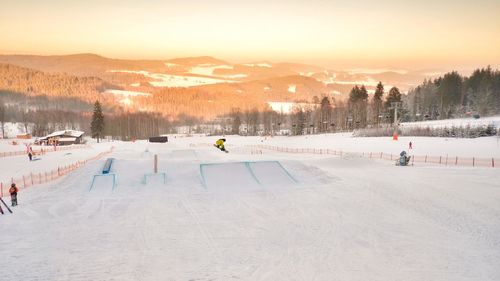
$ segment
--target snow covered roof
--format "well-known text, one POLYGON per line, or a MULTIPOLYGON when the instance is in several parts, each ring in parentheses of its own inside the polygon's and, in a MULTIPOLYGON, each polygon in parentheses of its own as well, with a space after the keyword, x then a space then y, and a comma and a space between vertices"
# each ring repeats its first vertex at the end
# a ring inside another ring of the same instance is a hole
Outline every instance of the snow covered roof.
POLYGON ((58 141, 61 142, 74 142, 76 139, 76 137, 65 137, 63 138, 59 138, 58 141))
POLYGON ((81 131, 71 130, 64 130, 62 131, 57 131, 50 134, 39 139, 46 139, 54 137, 62 136, 75 137, 75 138, 80 137, 85 133, 81 131))

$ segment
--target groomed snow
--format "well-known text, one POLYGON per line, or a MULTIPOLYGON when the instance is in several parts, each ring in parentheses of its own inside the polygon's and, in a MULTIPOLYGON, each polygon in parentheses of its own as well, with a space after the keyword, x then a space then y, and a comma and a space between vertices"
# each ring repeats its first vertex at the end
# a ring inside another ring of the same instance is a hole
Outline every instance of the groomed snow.
POLYGON ((267 63, 243 63, 245 64, 241 64, 245 66, 256 67, 260 67, 271 68, 272 66, 271 64, 267 63))
MULTIPOLYGON (((500 279, 500 203, 500 172, 491 168, 461 168, 420 165, 409 167, 397 167, 391 162, 358 158, 281 153, 266 150, 258 154, 247 145, 270 144, 292 147, 336 146, 365 148, 371 144, 374 150, 397 149, 384 138, 351 138, 346 135, 323 135, 312 137, 279 137, 271 138, 226 136, 229 153, 224 153, 211 146, 218 137, 171 137, 167 144, 150 144, 142 141, 95 144, 74 154, 75 158, 87 158, 114 145, 116 150, 109 156, 116 159, 110 172, 117 174, 118 183, 114 191, 109 180, 103 179, 89 192, 93 175, 100 173, 105 159, 91 162, 67 176, 51 183, 31 187, 19 193, 19 206, 13 208, 14 214, 0 215, 0 255, 7 266, 0 275, 1 280, 338 280, 472 280, 491 281, 500 279), (159 155, 159 171, 167 173, 167 183, 153 180, 145 186, 142 182, 144 174, 153 172, 153 154, 159 155), (248 188, 248 171, 236 163, 260 163, 253 167, 254 175, 263 179, 261 184, 248 188), (201 164, 216 164, 204 172, 214 184, 205 185, 200 170, 201 164), (290 181, 278 168, 276 162, 298 182, 290 181)), ((415 142, 423 153, 431 153, 433 149, 479 154, 497 147, 495 138, 445 141, 437 138, 422 138, 415 142)), ((37 169, 23 157, 0 158, 1 171, 17 162, 26 171, 37 169)), ((57 165, 67 154, 50 154, 37 161, 47 167, 57 165)))
POLYGON ((453 127, 468 127, 468 126, 472 128, 476 127, 492 125, 496 128, 500 128, 500 116, 493 116, 489 117, 484 117, 476 119, 471 117, 467 118, 448 119, 416 122, 410 122, 400 123, 404 127, 436 128, 453 127))
POLYGON ((190 87, 210 84, 223 83, 231 83, 236 81, 225 79, 193 76, 187 75, 175 75, 159 73, 151 73, 147 71, 117 70, 111 70, 108 72, 118 72, 139 74, 155 80, 149 82, 152 86, 157 87, 190 87))
POLYGON ((215 69, 233 69, 233 66, 227 65, 220 65, 202 64, 191 68, 189 71, 189 73, 195 74, 208 76, 212 76, 215 69))

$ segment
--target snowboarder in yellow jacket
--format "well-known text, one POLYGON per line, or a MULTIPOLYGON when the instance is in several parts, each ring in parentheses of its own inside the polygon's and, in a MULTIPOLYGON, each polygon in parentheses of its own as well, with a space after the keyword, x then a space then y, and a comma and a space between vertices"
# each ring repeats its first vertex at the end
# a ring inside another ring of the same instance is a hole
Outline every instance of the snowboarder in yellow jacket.
POLYGON ((228 152, 225 149, 224 143, 225 145, 226 139, 224 138, 221 139, 218 139, 215 144, 214 146, 221 150, 221 151, 228 152))

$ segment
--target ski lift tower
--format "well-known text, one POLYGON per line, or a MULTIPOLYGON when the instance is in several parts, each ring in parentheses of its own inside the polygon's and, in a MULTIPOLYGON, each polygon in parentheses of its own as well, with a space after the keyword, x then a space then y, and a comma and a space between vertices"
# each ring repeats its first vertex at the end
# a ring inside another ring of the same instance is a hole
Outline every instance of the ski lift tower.
POLYGON ((394 126, 393 140, 398 140, 398 124, 399 126, 398 117, 398 109, 400 109, 402 104, 402 102, 391 102, 391 107, 388 109, 394 109, 394 115, 393 128, 394 126))

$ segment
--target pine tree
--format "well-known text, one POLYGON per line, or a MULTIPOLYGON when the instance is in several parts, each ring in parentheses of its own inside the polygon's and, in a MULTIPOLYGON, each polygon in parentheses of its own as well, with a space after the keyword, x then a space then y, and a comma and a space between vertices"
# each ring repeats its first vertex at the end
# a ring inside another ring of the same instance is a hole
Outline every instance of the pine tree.
POLYGON ((331 103, 328 97, 324 96, 321 101, 319 127, 319 131, 322 132, 327 132, 328 130, 328 123, 330 122, 332 109, 331 103))
POLYGON ((398 88, 396 87, 392 87, 389 92, 386 98, 385 106, 386 108, 389 112, 390 118, 389 120, 393 120, 394 118, 394 110, 389 110, 392 109, 392 103, 395 102, 402 102, 402 96, 398 88))
POLYGON ((374 117, 374 121, 375 119, 377 126, 379 123, 379 118, 381 111, 383 103, 382 99, 383 97, 384 91, 384 87, 382 83, 380 82, 379 82, 376 87, 376 89, 373 97, 374 117))
POLYGON ((389 92, 388 96, 387 96, 385 104, 387 108, 390 107, 392 102, 401 102, 402 95, 397 87, 392 87, 389 92))
POLYGON ((349 102, 350 114, 352 114, 354 124, 356 124, 356 127, 360 127, 362 128, 366 126, 367 118, 367 106, 368 94, 366 89, 363 84, 360 88, 356 85, 351 91, 349 97, 349 102))
POLYGON ((100 101, 96 101, 94 105, 94 110, 92 118, 91 127, 91 129, 92 137, 97 139, 98 143, 102 137, 103 132, 104 128, 104 115, 103 115, 101 106, 99 102, 100 101))

